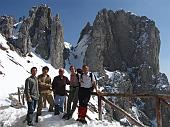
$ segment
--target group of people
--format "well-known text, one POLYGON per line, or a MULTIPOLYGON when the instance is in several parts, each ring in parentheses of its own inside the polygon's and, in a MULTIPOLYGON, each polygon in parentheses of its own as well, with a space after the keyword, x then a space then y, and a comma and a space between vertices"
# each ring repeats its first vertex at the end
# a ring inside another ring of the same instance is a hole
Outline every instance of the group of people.
POLYGON ((51 81, 51 78, 48 74, 49 68, 46 66, 42 68, 42 74, 41 74, 36 77, 37 72, 37 68, 32 66, 31 71, 31 76, 26 79, 25 83, 25 87, 24 94, 25 92, 28 108, 27 117, 27 124, 30 126, 34 125, 33 124, 33 120, 34 116, 33 114, 36 108, 36 104, 38 103, 37 112, 37 117, 42 115, 43 102, 44 98, 49 103, 49 107, 48 111, 50 112, 54 112, 54 115, 59 115, 59 114, 64 112, 64 104, 67 93, 66 89, 66 85, 70 85, 70 88, 67 103, 67 109, 62 118, 66 120, 70 119, 76 109, 78 103, 79 103, 78 110, 78 117, 77 121, 79 121, 83 123, 87 123, 85 119, 86 116, 88 103, 90 99, 92 90, 96 89, 97 93, 96 80, 95 76, 93 73, 89 72, 89 68, 87 65, 83 65, 82 68, 82 72, 78 73, 76 68, 74 66, 70 66, 70 79, 69 79, 65 76, 64 75, 64 69, 60 68, 57 76, 51 81))

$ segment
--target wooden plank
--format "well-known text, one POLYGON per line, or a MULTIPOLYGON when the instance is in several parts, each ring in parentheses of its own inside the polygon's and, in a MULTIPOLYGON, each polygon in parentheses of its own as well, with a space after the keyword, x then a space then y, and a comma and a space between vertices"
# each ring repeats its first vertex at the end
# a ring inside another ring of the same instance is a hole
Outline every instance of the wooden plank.
POLYGON ((20 88, 18 87, 17 86, 18 90, 18 100, 21 104, 21 98, 20 97, 21 93, 20 92, 20 88))
MULTIPOLYGON (((166 99, 170 99, 170 95, 162 94, 152 94, 148 93, 136 94, 120 93, 114 93, 103 92, 99 93, 102 94, 99 96, 111 96, 122 97, 126 97, 139 98, 137 97, 142 98, 153 98, 157 97, 166 99)), ((93 95, 97 95, 97 93, 96 92, 92 92, 93 95)))
POLYGON ((102 97, 98 96, 98 108, 99 116, 99 120, 102 120, 102 109, 101 98, 102 97))
POLYGON ((111 102, 103 97, 101 97, 103 101, 110 105, 112 107, 119 111, 123 114, 125 115, 138 126, 141 127, 145 127, 145 125, 141 123, 134 118, 128 113, 124 110, 111 102))
POLYGON ((160 98, 161 102, 162 102, 167 106, 170 108, 170 104, 166 101, 164 99, 160 98))
POLYGON ((25 105, 25 94, 22 94, 22 104, 25 105))
POLYGON ((146 94, 148 93, 142 94, 134 94, 120 93, 101 93, 101 96, 110 96, 123 97, 127 97, 138 98, 136 97, 145 98, 153 98, 158 95, 152 94, 146 94))
POLYGON ((157 127, 162 127, 162 122, 161 111, 161 107, 160 98, 158 97, 156 97, 156 113, 157 123, 157 127))

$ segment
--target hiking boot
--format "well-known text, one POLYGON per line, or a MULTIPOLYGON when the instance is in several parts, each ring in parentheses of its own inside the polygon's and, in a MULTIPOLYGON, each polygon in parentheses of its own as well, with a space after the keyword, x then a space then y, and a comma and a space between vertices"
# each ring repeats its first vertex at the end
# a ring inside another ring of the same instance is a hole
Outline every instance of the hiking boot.
POLYGON ((35 115, 40 116, 43 114, 40 112, 35 115))
POLYGON ((87 121, 84 119, 79 118, 75 121, 77 121, 83 124, 87 124, 87 121))
POLYGON ((79 119, 79 123, 80 122, 83 124, 87 124, 87 121, 84 119, 79 119))
POLYGON ((71 117, 72 119, 72 114, 68 114, 68 113, 64 115, 62 119, 69 120, 71 117))
POLYGON ((63 119, 65 119, 68 115, 69 114, 65 113, 62 118, 63 119))
POLYGON ((35 125, 31 122, 27 123, 28 126, 33 126, 35 125))
POLYGON ((80 118, 79 118, 75 121, 80 121, 80 118))
POLYGON ((54 110, 49 108, 48 112, 54 112, 54 110))

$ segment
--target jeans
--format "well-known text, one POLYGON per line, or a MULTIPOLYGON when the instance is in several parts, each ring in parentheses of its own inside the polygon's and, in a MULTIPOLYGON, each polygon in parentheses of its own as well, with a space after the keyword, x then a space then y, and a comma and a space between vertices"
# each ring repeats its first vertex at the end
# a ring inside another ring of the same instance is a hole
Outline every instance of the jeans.
POLYGON ((28 108, 28 112, 26 113, 30 114, 34 114, 33 113, 35 110, 37 102, 37 100, 32 99, 32 101, 31 102, 27 102, 28 108))
POLYGON ((33 122, 33 114, 35 110, 37 102, 37 100, 32 99, 32 101, 31 102, 27 102, 28 107, 27 116, 27 123, 29 124, 33 122))
POLYGON ((63 112, 64 104, 65 100, 65 96, 55 95, 55 105, 58 105, 60 109, 61 112, 63 112))
POLYGON ((70 87, 70 92, 68 97, 67 106, 67 113, 69 114, 73 114, 73 113, 75 110, 77 106, 78 100, 78 95, 79 87, 70 87), (73 101, 73 106, 72 104, 73 101))

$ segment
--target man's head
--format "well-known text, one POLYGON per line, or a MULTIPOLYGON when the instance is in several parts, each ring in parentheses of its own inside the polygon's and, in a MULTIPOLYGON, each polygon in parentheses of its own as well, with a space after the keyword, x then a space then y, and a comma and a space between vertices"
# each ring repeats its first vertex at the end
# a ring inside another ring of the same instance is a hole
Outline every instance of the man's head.
POLYGON ((71 73, 75 73, 76 72, 76 68, 72 65, 70 67, 70 71, 71 73))
POLYGON ((37 73, 37 68, 36 67, 32 67, 31 70, 32 77, 33 75, 34 77, 37 73))
POLYGON ((59 70, 59 75, 62 76, 63 76, 64 72, 64 70, 65 69, 61 68, 59 70))
POLYGON ((47 66, 44 66, 42 69, 42 73, 46 75, 48 73, 49 69, 47 66))
POLYGON ((82 68, 83 73, 86 74, 89 72, 89 67, 87 65, 83 65, 82 68))

